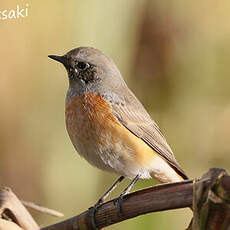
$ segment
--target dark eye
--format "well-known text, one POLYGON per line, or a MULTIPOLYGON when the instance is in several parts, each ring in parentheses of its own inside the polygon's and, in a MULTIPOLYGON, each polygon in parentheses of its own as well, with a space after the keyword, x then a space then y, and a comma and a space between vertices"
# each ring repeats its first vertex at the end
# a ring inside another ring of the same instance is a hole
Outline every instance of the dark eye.
POLYGON ((84 70, 88 68, 89 66, 89 64, 85 62, 78 62, 75 66, 76 68, 80 70, 84 70))

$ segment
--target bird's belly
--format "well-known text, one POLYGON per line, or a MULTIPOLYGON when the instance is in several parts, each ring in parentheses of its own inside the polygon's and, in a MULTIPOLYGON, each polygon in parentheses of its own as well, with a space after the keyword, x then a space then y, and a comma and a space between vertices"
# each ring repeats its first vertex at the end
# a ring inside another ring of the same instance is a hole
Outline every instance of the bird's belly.
MULTIPOLYGON (((145 169, 140 167, 140 159, 138 159, 136 137, 125 128, 117 122, 116 118, 113 115, 109 105, 98 95, 93 94, 89 94, 86 96, 77 96, 71 100, 71 103, 66 103, 66 124, 69 135, 72 142, 79 154, 85 158, 91 164, 101 169, 111 171, 129 177, 135 177, 139 172, 145 177, 150 177, 149 173, 147 173, 145 169)), ((152 161, 152 153, 150 157, 152 161)))
MULTIPOLYGON (((161 174, 161 170, 167 171, 172 169, 157 153, 144 142, 133 134, 116 120, 112 113, 110 106, 98 95, 93 94, 89 94, 86 96, 79 96, 72 99, 71 102, 66 104, 66 126, 71 140, 78 153, 84 157, 89 163, 101 169, 113 172, 133 179, 138 173, 143 178, 149 178, 161 174)), ((167 178, 162 180, 163 183, 171 180, 167 178)), ((161 180, 161 177, 156 179, 161 180)))

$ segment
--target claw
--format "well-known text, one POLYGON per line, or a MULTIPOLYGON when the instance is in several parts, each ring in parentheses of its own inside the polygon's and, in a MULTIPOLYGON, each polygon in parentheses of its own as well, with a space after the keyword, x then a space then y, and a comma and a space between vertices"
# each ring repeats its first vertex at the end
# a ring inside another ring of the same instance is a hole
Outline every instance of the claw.
POLYGON ((129 192, 133 186, 137 181, 140 177, 139 173, 132 181, 129 185, 122 193, 118 198, 114 199, 113 203, 114 203, 115 206, 117 202, 118 214, 120 216, 121 216, 122 210, 122 205, 121 207, 123 200, 124 196, 129 193, 129 192))
POLYGON ((99 229, 96 227, 95 215, 97 210, 101 204, 100 199, 95 205, 89 208, 89 214, 91 218, 91 222, 94 229, 97 230, 99 229))
POLYGON ((116 205, 117 205, 118 213, 119 216, 121 216, 122 212, 122 207, 123 197, 125 196, 121 195, 117 198, 115 200, 114 198, 113 204, 116 205))

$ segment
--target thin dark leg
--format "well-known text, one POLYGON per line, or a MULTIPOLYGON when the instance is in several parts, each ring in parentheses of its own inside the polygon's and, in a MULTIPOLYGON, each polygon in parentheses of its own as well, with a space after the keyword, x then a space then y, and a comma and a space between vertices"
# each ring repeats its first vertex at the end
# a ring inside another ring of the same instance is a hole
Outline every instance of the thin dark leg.
POLYGON ((140 175, 137 175, 128 186, 121 194, 120 196, 123 196, 129 193, 132 188, 137 181, 140 177, 140 175))
POLYGON ((114 200, 114 204, 116 204, 117 202, 119 216, 121 214, 122 210, 121 206, 123 199, 124 196, 129 193, 131 189, 140 177, 140 175, 137 175, 128 186, 121 194, 119 197, 114 200))
POLYGON ((105 193, 97 202, 94 206, 89 209, 90 213, 90 214, 92 217, 92 224, 95 229, 97 229, 95 221, 95 215, 98 208, 105 200, 118 185, 125 177, 123 176, 119 177, 115 182, 105 193))
POLYGON ((98 202, 94 205, 98 207, 99 206, 100 206, 111 193, 118 185, 125 177, 123 176, 121 176, 105 193, 98 201, 98 202))

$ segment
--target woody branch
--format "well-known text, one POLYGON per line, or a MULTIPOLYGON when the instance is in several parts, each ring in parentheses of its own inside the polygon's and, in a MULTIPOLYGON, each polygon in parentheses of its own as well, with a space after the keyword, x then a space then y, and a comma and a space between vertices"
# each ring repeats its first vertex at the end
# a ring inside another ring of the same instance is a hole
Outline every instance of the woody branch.
MULTIPOLYGON (((112 200, 100 206, 97 211, 95 217, 97 227, 100 228, 108 226, 137 216, 152 212, 167 210, 172 209, 188 207, 192 205, 192 180, 188 181, 180 182, 179 183, 165 184, 149 188, 135 192, 129 194, 124 197, 122 204, 122 215, 119 215, 117 207, 112 200)), ((74 230, 87 229, 94 229, 92 225, 92 218, 89 211, 85 211, 79 215, 54 225, 43 228, 42 230, 74 230)))
MULTIPOLYGON (((129 194, 125 196, 122 205, 122 215, 119 215, 117 207, 112 200, 100 206, 97 211, 95 217, 97 227, 102 228, 137 216, 152 212, 188 207, 193 206, 194 216, 188 229, 190 230, 205 229, 210 229, 214 230, 221 229, 227 230, 230 225, 230 176, 222 169, 212 169, 199 180, 189 180, 183 182, 159 185, 129 194)), ((89 230, 94 229, 92 223, 92 216, 88 210, 79 215, 58 223, 43 228, 40 230, 73 230, 84 229, 89 230)), ((22 221, 23 223, 23 215, 21 215, 22 221)), ((32 230, 37 228, 29 228, 32 230)))

